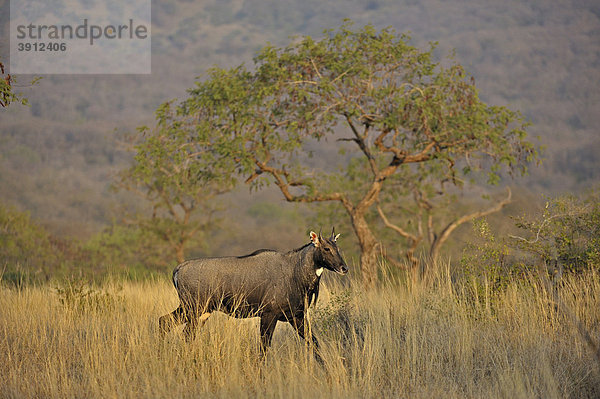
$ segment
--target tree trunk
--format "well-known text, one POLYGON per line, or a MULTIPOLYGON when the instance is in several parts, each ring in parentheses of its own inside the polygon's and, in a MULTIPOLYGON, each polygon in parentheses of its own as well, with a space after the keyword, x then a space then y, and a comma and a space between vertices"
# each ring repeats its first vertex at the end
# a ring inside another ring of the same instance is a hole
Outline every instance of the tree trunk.
POLYGON ((185 261, 184 250, 184 243, 180 242, 182 243, 177 243, 175 248, 176 254, 176 258, 178 263, 181 263, 185 261))
POLYGON ((377 257, 380 244, 376 239, 369 227, 362 213, 353 210, 350 214, 353 227, 361 248, 360 263, 363 281, 366 287, 373 287, 377 280, 377 273, 378 269, 377 264, 377 257))

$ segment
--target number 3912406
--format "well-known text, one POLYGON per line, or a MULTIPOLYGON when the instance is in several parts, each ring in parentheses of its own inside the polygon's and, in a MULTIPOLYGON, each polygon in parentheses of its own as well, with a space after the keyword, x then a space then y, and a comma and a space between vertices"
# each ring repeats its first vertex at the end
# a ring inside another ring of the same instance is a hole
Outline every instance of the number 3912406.
POLYGON ((47 43, 43 42, 36 42, 32 43, 26 42, 28 43, 18 43, 17 47, 18 51, 32 51, 36 52, 53 51, 66 51, 67 47, 66 43, 50 42, 47 43))

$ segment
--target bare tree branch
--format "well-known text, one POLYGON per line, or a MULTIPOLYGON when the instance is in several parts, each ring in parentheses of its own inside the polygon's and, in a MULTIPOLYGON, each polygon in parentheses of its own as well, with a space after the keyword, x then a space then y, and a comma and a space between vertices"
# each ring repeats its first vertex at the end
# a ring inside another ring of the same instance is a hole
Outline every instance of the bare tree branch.
POLYGON ((397 269, 405 270, 409 268, 407 268, 407 264, 400 261, 394 258, 386 252, 384 252, 383 255, 384 258, 397 269))
POLYGON ((368 126, 365 127, 365 132, 362 137, 352 122, 351 118, 347 115, 345 115, 346 120, 351 129, 355 135, 355 139, 353 139, 357 144, 366 157, 369 163, 372 172, 374 176, 377 176, 378 170, 375 160, 368 147, 365 141, 365 139, 368 133, 368 126))
POLYGON ((486 210, 474 212, 463 216, 447 224, 438 237, 436 237, 431 248, 430 252, 432 259, 436 260, 438 257, 440 248, 454 230, 459 226, 465 222, 497 212, 501 210, 505 206, 511 202, 512 193, 509 187, 507 187, 507 197, 486 210))
MULTIPOLYGON (((422 236, 416 236, 406 231, 400 227, 390 222, 379 205, 377 205, 377 210, 385 226, 395 231, 410 241, 410 247, 406 251, 406 256, 413 266, 414 267, 418 266, 419 261, 414 255, 415 250, 422 239, 422 236)), ((395 266, 397 266, 397 262, 395 262, 395 266)), ((390 259, 386 255, 386 258, 390 259)))
MULTIPOLYGON (((258 168, 263 172, 260 173, 268 173, 275 179, 275 183, 278 187, 288 202, 298 202, 309 203, 314 202, 337 201, 341 202, 344 207, 348 210, 353 208, 352 203, 341 193, 318 194, 310 196, 308 195, 295 195, 290 191, 290 187, 307 186, 307 184, 301 181, 288 181, 287 177, 290 176, 288 172, 269 166, 254 157, 254 161, 258 168)), ((245 181, 247 181, 254 178, 255 173, 245 181)))
POLYGON ((509 235, 510 238, 517 239, 521 240, 530 244, 533 244, 539 241, 541 232, 545 225, 549 223, 552 220, 559 217, 570 216, 574 216, 582 213, 586 211, 589 206, 587 206, 582 209, 576 212, 563 213, 559 214, 553 215, 543 220, 536 234, 536 238, 533 240, 528 240, 528 239, 510 234, 509 235))
POLYGON ((380 216, 386 227, 390 228, 398 233, 402 236, 412 241, 417 241, 418 239, 416 236, 404 230, 400 227, 390 222, 379 205, 377 205, 377 210, 380 216))

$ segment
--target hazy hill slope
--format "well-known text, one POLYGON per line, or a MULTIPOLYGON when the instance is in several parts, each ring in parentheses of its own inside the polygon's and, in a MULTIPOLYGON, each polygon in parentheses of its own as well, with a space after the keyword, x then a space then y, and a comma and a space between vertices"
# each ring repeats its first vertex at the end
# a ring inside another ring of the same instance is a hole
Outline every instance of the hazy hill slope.
MULTIPOLYGON (((217 0, 198 2, 182 0, 164 0, 153 3, 153 74, 148 76, 47 76, 36 87, 23 89, 31 102, 31 107, 15 107, 0 111, 0 200, 20 205, 59 231, 70 225, 69 232, 98 230, 110 217, 110 209, 118 198, 107 191, 113 172, 126 163, 126 158, 114 141, 113 129, 126 130, 141 124, 151 124, 154 110, 159 104, 174 97, 183 97, 195 78, 212 65, 231 66, 244 62, 250 65, 253 53, 268 42, 284 46, 289 35, 302 34, 320 36, 323 29, 339 26, 343 18, 352 18, 359 26, 369 22, 379 27, 391 25, 399 31, 411 31, 416 44, 424 45, 429 41, 438 41, 440 56, 456 48, 456 57, 475 77, 484 99, 495 104, 505 104, 521 110, 534 124, 531 130, 547 147, 547 162, 532 174, 528 184, 549 191, 575 189, 600 181, 599 140, 600 107, 600 4, 594 1, 518 1, 364 0, 302 1, 280 0, 217 0)), ((7 0, 0 0, 0 19, 2 38, 7 37, 7 0)), ((3 38, 0 44, 0 59, 7 59, 7 44, 3 38)))

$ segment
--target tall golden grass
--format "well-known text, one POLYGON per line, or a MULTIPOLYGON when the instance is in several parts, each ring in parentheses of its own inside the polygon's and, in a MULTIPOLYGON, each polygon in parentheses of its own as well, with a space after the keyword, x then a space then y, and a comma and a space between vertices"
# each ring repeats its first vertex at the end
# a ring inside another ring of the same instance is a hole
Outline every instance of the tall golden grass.
POLYGON ((400 284, 389 282, 367 292, 354 280, 344 286, 330 276, 317 308, 311 312, 311 325, 320 339, 325 365, 319 365, 287 324, 278 324, 271 348, 264 360, 259 359, 257 319, 240 320, 217 314, 211 317, 191 344, 184 343, 179 329, 161 342, 158 337, 157 318, 177 306, 177 298, 170 282, 108 283, 93 292, 75 291, 68 295, 51 287, 0 288, 0 398, 53 398, 268 397, 303 398, 307 397, 524 398, 600 397, 600 366, 579 332, 573 317, 580 321, 597 343, 600 335, 600 276, 595 273, 571 277, 563 281, 557 291, 563 306, 556 306, 556 295, 534 279, 512 282, 502 294, 486 294, 475 299, 468 285, 458 289, 451 281, 447 268, 441 267, 435 275, 420 281, 400 284))

